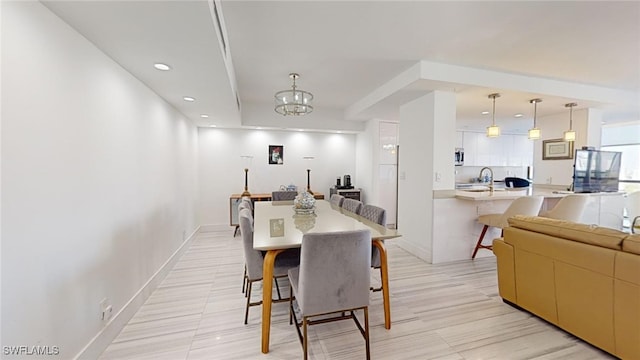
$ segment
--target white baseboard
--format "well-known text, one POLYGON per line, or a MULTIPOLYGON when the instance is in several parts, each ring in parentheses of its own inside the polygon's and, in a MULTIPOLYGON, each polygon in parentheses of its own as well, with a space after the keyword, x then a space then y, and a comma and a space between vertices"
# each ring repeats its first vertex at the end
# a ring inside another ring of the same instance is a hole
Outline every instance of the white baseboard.
POLYGON ((123 307, 119 312, 115 314, 102 330, 97 333, 91 340, 74 358, 74 360, 91 359, 97 359, 112 342, 128 322, 135 314, 172 269, 176 263, 187 249, 189 245, 201 228, 199 226, 180 246, 123 307))

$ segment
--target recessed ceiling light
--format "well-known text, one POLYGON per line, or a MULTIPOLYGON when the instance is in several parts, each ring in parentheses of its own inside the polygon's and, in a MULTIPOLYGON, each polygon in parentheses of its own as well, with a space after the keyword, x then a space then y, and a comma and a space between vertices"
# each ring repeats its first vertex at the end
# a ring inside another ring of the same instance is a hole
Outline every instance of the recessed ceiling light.
POLYGON ((215 125, 210 125, 210 127, 214 128, 217 126, 215 125))
POLYGON ((258 130, 262 129, 262 127, 255 127, 255 129, 259 129, 258 130))
POLYGON ((341 131, 337 131, 338 134, 341 134, 343 132, 341 131))
POLYGON ((166 71, 171 70, 171 67, 169 65, 162 63, 155 63, 154 66, 157 69, 162 71, 166 71))
POLYGON ((517 113, 513 116, 517 118, 523 117, 523 114, 519 113, 517 113))
POLYGON ((299 132, 303 132, 305 130, 303 129, 298 129, 299 132))
POLYGON ((209 118, 209 115, 205 114, 201 114, 200 117, 203 118, 209 118))
POLYGON ((489 113, 489 111, 484 111, 480 114, 484 115, 488 115, 489 113))
POLYGON ((195 98, 187 96, 185 96, 182 98, 186 101, 190 102, 194 102, 195 100, 195 98))

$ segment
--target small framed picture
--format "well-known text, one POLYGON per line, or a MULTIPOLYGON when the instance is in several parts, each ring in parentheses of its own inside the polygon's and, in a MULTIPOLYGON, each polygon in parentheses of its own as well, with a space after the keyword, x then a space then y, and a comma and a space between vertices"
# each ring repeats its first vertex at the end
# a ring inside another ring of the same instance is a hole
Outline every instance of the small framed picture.
POLYGON ((279 165, 283 164, 283 149, 284 149, 283 145, 269 145, 269 149, 268 162, 270 164, 274 164, 279 165))
POLYGON ((573 159, 574 156, 573 153, 574 142, 570 141, 566 141, 563 139, 550 139, 548 140, 543 140, 543 144, 542 151, 543 151, 542 158, 544 160, 552 160, 573 159))

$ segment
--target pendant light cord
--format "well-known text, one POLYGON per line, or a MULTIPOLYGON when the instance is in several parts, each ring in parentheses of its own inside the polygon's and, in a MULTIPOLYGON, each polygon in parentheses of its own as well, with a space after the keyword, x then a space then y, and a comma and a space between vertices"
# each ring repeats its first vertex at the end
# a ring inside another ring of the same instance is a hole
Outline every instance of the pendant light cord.
POLYGON ((495 96, 493 96, 493 103, 492 120, 492 125, 495 126, 495 103, 496 99, 495 101, 495 96))
POLYGON ((564 107, 569 107, 570 109, 570 124, 569 131, 572 131, 572 119, 573 107, 578 105, 576 104, 578 103, 568 103, 564 105, 566 106, 564 107))

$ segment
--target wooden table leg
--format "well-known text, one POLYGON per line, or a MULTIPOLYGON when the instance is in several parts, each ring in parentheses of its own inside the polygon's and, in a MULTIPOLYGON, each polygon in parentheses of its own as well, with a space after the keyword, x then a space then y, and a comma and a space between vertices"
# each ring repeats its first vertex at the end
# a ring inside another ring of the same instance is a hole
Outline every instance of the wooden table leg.
POLYGON ((263 291, 262 314, 262 353, 269 353, 270 324, 271 320, 272 291, 273 275, 275 259, 278 254, 284 250, 269 250, 265 255, 263 265, 263 291))
POLYGON ((373 245, 378 249, 380 254, 381 270, 381 279, 383 298, 383 302, 385 317, 385 329, 390 329, 391 327, 390 300, 389 295, 388 274, 387 253, 383 243, 379 240, 374 240, 373 245))

